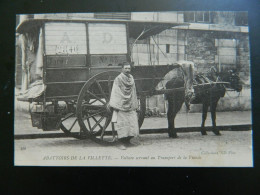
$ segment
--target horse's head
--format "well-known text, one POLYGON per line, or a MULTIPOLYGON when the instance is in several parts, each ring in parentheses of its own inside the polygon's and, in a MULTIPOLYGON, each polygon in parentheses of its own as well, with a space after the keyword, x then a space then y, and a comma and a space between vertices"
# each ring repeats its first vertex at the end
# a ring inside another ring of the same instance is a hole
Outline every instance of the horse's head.
MULTIPOLYGON (((237 72, 233 70, 229 70, 229 71, 223 74, 222 76, 222 80, 226 82, 230 83, 228 87, 231 87, 229 88, 236 90, 234 91, 240 92, 242 89, 242 83, 239 76, 238 72, 237 72)), ((222 74, 221 72, 220 74, 222 74)))

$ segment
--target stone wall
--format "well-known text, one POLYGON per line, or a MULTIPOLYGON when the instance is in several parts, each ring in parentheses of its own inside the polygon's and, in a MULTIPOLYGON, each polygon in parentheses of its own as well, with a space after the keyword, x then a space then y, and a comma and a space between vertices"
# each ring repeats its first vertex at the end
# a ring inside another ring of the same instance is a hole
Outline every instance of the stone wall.
POLYGON ((187 57, 186 60, 193 61, 197 66, 198 73, 199 72, 206 72, 210 67, 215 65, 215 55, 217 55, 217 49, 215 46, 215 39, 214 32, 213 33, 209 32, 198 31, 192 30, 194 31, 188 30, 190 31, 185 32, 181 29, 179 33, 184 34, 186 34, 186 38, 185 53, 187 57))
MULTIPOLYGON (((207 72, 211 66, 213 66, 222 71, 226 71, 232 69, 237 69, 239 72, 240 78, 243 83, 243 89, 240 94, 236 92, 227 91, 226 96, 219 101, 217 109, 219 111, 232 111, 239 110, 237 111, 250 110, 251 108, 251 95, 250 72, 250 62, 249 39, 247 33, 224 32, 214 31, 192 30, 178 30, 178 39, 176 43, 180 42, 184 44, 185 47, 184 60, 192 61, 196 64, 197 72, 207 72), (221 56, 223 60, 219 62, 219 56, 220 54, 225 56, 221 56), (220 51, 224 51, 224 54, 221 54, 220 51)), ((161 112, 165 112, 165 102, 163 96, 155 97, 149 97, 149 105, 151 109, 155 107, 159 108, 161 112)), ((192 105, 190 112, 201 112, 202 105, 192 105)), ((185 106, 183 106, 180 112, 186 112, 185 106)))

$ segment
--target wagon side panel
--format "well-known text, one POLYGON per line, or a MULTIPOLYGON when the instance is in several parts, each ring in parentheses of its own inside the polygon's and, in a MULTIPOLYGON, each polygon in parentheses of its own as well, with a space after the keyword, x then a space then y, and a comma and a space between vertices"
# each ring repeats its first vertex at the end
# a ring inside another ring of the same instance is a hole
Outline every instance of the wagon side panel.
POLYGON ((82 87, 86 81, 89 76, 89 67, 87 61, 87 56, 88 52, 87 45, 87 28, 85 23, 52 22, 45 24, 45 41, 44 75, 44 82, 46 86, 46 90, 45 94, 46 100, 69 99, 76 99, 82 87))

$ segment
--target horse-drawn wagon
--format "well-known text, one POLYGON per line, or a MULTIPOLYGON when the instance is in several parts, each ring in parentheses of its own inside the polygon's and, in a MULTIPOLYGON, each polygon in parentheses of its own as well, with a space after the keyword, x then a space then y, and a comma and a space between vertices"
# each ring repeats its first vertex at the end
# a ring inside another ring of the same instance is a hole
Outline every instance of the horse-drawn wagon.
MULTIPOLYGON (((69 136, 81 139, 90 138, 103 143, 114 142, 116 134, 110 124, 112 114, 107 105, 109 101, 113 81, 120 72, 121 68, 120 63, 126 61, 131 62, 131 51, 135 41, 130 43, 130 38, 134 40, 142 39, 159 33, 167 29, 184 24, 178 23, 163 23, 149 22, 143 23, 139 22, 114 20, 71 20, 29 19, 20 24, 17 28, 17 32, 21 34, 25 40, 29 36, 37 38, 31 40, 37 42, 37 51, 35 52, 34 71, 34 77, 30 79, 35 81, 25 95, 17 99, 20 101, 25 101, 30 102, 30 112, 33 126, 46 131, 51 130, 61 130, 69 136)), ((178 89, 156 89, 157 84, 162 81, 165 75, 170 71, 181 66, 179 63, 174 63, 162 65, 140 66, 132 64, 132 74, 135 80, 139 102, 139 106, 138 115, 140 128, 143 122, 146 106, 146 96, 151 95, 168 93, 180 90, 184 92, 185 86, 178 87, 178 89)), ((23 64, 28 64, 28 58, 25 57, 23 64)), ((27 55, 24 48, 23 55, 27 55)))

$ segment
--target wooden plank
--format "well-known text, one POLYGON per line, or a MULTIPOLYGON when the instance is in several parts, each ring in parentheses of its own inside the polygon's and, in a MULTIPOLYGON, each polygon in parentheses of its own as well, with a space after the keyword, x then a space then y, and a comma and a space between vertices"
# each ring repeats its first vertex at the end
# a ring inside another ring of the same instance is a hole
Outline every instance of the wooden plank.
MULTIPOLYGON (((86 30, 84 30, 86 29, 82 30, 74 31, 76 30, 72 31, 66 31, 67 35, 70 36, 86 36, 86 30)), ((61 36, 61 32, 58 30, 49 30, 51 31, 46 31, 45 37, 51 36, 55 37, 56 36, 61 36)))
POLYGON ((61 46, 65 47, 63 46, 70 47, 81 47, 81 49, 85 48, 83 49, 86 50, 86 41, 82 42, 84 41, 79 42, 81 41, 77 41, 67 44, 62 44, 58 41, 49 41, 47 42, 46 43, 46 47, 54 47, 52 46, 57 47, 61 47, 61 46))
POLYGON ((219 63, 219 60, 221 64, 236 64, 236 56, 215 56, 215 63, 219 63))
POLYGON ((110 34, 108 34, 104 36, 91 36, 89 37, 90 41, 90 44, 92 44, 91 48, 92 47, 96 45, 99 46, 98 44, 93 44, 95 43, 99 43, 104 45, 107 44, 112 44, 110 45, 114 44, 115 45, 120 44, 124 44, 128 43, 126 41, 126 37, 124 36, 119 37, 118 35, 118 37, 110 34))
POLYGON ((141 53, 137 53, 139 54, 136 54, 137 63, 136 61, 135 64, 142 65, 148 65, 149 63, 149 54, 141 53))
MULTIPOLYGON (((117 71, 119 75, 120 73, 122 68, 120 67, 122 66, 108 66, 104 67, 92 67, 90 70, 90 77, 91 77, 99 73, 109 71, 117 71)), ((113 81, 113 77, 111 77, 111 81, 113 81)), ((112 85, 114 83, 111 83, 111 87, 112 85)))
POLYGON ((185 54, 185 46, 180 46, 179 44, 178 49, 178 54, 185 54))
POLYGON ((124 32, 126 31, 126 25, 124 24, 115 24, 109 23, 111 24, 107 23, 90 23, 88 24, 89 30, 90 33, 94 31, 114 31, 119 32, 117 31, 124 32))
POLYGON ((45 24, 47 28, 52 27, 60 26, 67 27, 77 27, 81 26, 82 27, 86 25, 84 23, 72 22, 48 22, 45 24))
POLYGON ((91 38, 97 37, 100 38, 100 37, 108 39, 109 38, 110 38, 109 36, 111 36, 111 38, 117 39, 120 38, 118 39, 122 39, 121 40, 126 38, 126 33, 125 31, 123 32, 114 31, 110 30, 106 30, 108 31, 99 32, 101 33, 96 33, 96 31, 92 32, 94 31, 92 31, 89 36, 91 38), (108 37, 105 37, 106 36, 108 37))
POLYGON ((236 46, 236 39, 215 39, 215 46, 222 47, 228 47, 235 48, 236 46))
POLYGON ((79 55, 75 56, 47 56, 46 63, 48 68, 49 67, 61 67, 78 66, 86 66, 86 56, 84 55, 79 55))
POLYGON ((177 53, 177 45, 170 45, 170 53, 177 53))
POLYGON ((82 46, 75 46, 77 47, 70 46, 72 47, 68 46, 69 47, 65 46, 46 46, 46 55, 62 55, 75 54, 73 55, 80 54, 87 54, 86 47, 84 46, 80 47, 82 46))
POLYGON ((45 42, 47 45, 56 44, 54 45, 61 44, 65 44, 63 43, 70 44, 79 44, 86 45, 86 36, 82 36, 83 35, 79 36, 69 36, 69 39, 67 40, 63 40, 63 36, 46 36, 45 38, 45 42))
POLYGON ((69 32, 82 31, 82 32, 86 31, 85 24, 84 27, 78 26, 73 27, 69 26, 60 26, 46 27, 45 31, 47 35, 48 33, 49 32, 55 31, 58 32, 67 31, 67 32, 71 31, 69 32))
POLYGON ((220 56, 224 55, 225 56, 229 55, 230 56, 236 56, 236 48, 231 48, 219 47, 218 49, 218 53, 220 56))
POLYGON ((70 83, 59 83, 55 84, 47 85, 46 90, 46 98, 54 96, 65 96, 78 95, 80 91, 84 84, 85 83, 74 83, 73 81, 70 83))
POLYGON ((185 60, 185 54, 178 54, 178 60, 185 60))
POLYGON ((63 69, 57 70, 58 69, 54 70, 47 70, 46 73, 46 81, 47 83, 56 82, 70 82, 83 81, 87 81, 88 77, 88 70, 74 69, 69 69, 61 70, 63 69))
POLYGON ((123 62, 126 61, 127 61, 126 56, 127 55, 92 55, 91 58, 91 66, 108 66, 110 64, 113 66, 118 66, 118 64, 123 62))
POLYGON ((166 54, 166 44, 157 44, 159 45, 154 45, 155 51, 155 53, 162 53, 162 52, 166 54))
POLYGON ((63 53, 58 50, 64 49, 71 50, 71 49, 75 51, 74 52, 70 51, 64 54, 65 55, 72 53, 86 54, 86 49, 85 45, 77 45, 75 46, 71 45, 73 46, 67 45, 69 46, 64 45, 63 47, 63 45, 59 46, 55 45, 49 45, 45 47, 47 48, 45 49, 49 49, 54 51, 56 53, 52 54, 48 54, 47 52, 47 55, 53 55, 61 53, 63 53))
MULTIPOLYGON (((146 44, 135 44, 133 48, 133 51, 131 52, 136 53, 149 53, 149 46, 146 44)), ((154 53, 154 49, 155 45, 150 45, 151 54, 152 53, 154 53)))
POLYGON ((175 53, 176 54, 167 53, 165 57, 163 54, 159 54, 159 61, 162 62, 171 62, 172 63, 177 61, 177 54, 175 53))
POLYGON ((107 29, 105 28, 101 30, 93 29, 91 29, 95 32, 93 35, 93 33, 90 35, 98 36, 102 36, 106 33, 114 32, 113 33, 113 35, 116 36, 120 36, 125 34, 126 30, 118 29, 119 28, 113 29, 114 28, 110 29, 107 29))
POLYGON ((105 47, 98 48, 100 47, 91 48, 90 53, 93 54, 118 54, 118 53, 122 54, 126 54, 127 52, 127 50, 126 45, 116 45, 114 46, 109 48, 109 46, 105 47))
POLYGON ((177 44, 177 37, 169 36, 159 36, 159 41, 157 40, 156 39, 157 43, 158 44, 177 44))
POLYGON ((177 16, 177 12, 159 12, 159 21, 168 22, 177 22, 178 20, 177 16))
MULTIPOLYGON (((181 45, 186 46, 184 45, 188 45, 187 41, 180 39, 178 39, 178 46, 181 45)), ((176 44, 177 44, 177 43, 176 42, 176 44)))
POLYGON ((167 29, 161 33, 160 34, 160 35, 163 34, 167 36, 177 37, 177 30, 173 29, 167 29))
POLYGON ((177 42, 177 38, 176 36, 172 36, 168 35, 170 36, 167 35, 167 36, 163 34, 160 34, 158 37, 158 35, 153 38, 155 39, 151 38, 150 40, 150 44, 175 44, 176 46, 177 42))
POLYGON ((132 12, 131 16, 132 20, 141 21, 157 21, 157 12, 132 12))
POLYGON ((178 22, 183 23, 184 21, 184 14, 179 12, 178 13, 178 22))

